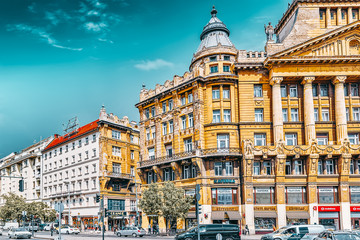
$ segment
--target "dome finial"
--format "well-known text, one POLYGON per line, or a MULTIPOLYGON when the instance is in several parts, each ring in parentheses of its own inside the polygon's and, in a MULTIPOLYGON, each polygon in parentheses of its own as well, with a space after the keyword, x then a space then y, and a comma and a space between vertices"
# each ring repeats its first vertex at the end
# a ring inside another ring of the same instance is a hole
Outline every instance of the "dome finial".
POLYGON ((217 11, 215 8, 215 6, 213 5, 211 13, 212 17, 216 17, 217 11))

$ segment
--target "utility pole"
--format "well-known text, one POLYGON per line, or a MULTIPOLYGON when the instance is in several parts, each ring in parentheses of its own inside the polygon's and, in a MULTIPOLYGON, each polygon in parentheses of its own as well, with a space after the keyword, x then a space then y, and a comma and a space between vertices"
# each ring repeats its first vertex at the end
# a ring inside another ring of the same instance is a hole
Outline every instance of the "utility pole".
POLYGON ((104 214, 104 195, 102 195, 101 202, 101 213, 102 229, 102 240, 106 239, 105 238, 104 234, 105 232, 105 230, 104 217, 105 219, 104 214))
POLYGON ((137 228, 138 226, 139 215, 138 208, 138 196, 137 187, 137 183, 135 175, 134 174, 135 188, 136 198, 135 207, 136 213, 135 224, 137 228))
POLYGON ((199 203, 201 197, 200 192, 200 185, 198 184, 196 184, 195 194, 196 200, 196 209, 197 225, 197 239, 200 240, 200 216, 201 212, 200 211, 201 209, 199 203))

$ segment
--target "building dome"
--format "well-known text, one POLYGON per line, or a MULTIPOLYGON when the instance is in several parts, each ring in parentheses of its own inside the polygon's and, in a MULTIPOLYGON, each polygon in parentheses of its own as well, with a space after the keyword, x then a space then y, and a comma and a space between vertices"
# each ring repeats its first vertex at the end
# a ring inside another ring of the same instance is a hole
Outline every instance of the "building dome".
POLYGON ((216 15, 217 11, 213 5, 213 8, 211 12, 212 17, 211 18, 207 25, 204 27, 202 32, 200 36, 201 43, 196 52, 197 53, 207 48, 214 47, 219 45, 223 46, 234 47, 233 43, 231 42, 229 38, 230 32, 222 21, 218 19, 216 15))

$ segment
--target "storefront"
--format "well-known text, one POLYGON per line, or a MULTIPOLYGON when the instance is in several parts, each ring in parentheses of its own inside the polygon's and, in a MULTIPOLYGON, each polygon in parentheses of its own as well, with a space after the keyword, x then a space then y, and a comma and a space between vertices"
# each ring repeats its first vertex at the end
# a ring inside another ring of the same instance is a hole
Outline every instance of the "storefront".
POLYGON ((359 229, 360 227, 360 206, 352 206, 350 207, 351 215, 351 221, 352 229, 359 229))
POLYGON ((310 218, 308 206, 287 206, 286 209, 287 225, 302 224, 309 224, 309 220, 310 218))
POLYGON ((235 224, 240 225, 241 223, 241 219, 242 219, 239 211, 239 207, 212 207, 212 211, 211 218, 213 222, 213 223, 222 224, 235 224))
POLYGON ((262 234, 269 233, 273 232, 273 228, 276 227, 276 221, 277 217, 276 206, 255 206, 254 209, 254 217, 255 233, 258 234, 262 234))
POLYGON ((118 229, 122 229, 126 226, 129 225, 129 217, 128 217, 126 212, 121 211, 110 211, 109 210, 110 214, 108 218, 108 230, 113 230, 114 226, 115 227, 118 229))
POLYGON ((195 212, 188 212, 187 217, 185 219, 185 229, 187 229, 196 225, 197 225, 197 221, 196 214, 195 212))
POLYGON ((319 224, 324 226, 326 229, 330 229, 339 230, 340 228, 340 222, 339 218, 340 206, 320 206, 318 207, 319 215, 319 224))

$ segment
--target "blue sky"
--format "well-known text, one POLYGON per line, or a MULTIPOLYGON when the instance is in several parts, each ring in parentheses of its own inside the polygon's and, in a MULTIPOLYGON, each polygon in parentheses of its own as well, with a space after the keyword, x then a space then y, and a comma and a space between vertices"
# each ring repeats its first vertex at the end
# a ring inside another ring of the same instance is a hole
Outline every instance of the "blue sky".
POLYGON ((264 24, 270 21, 275 25, 287 8, 289 0, 212 0, 182 1, 148 0, 9 0, 0 2, 0 158, 31 145, 35 141, 47 137, 55 133, 63 134, 62 124, 76 115, 81 126, 97 118, 102 104, 106 105, 107 111, 120 116, 126 115, 132 120, 138 121, 138 111, 134 106, 138 101, 142 83, 148 88, 154 88, 156 83, 162 84, 168 79, 172 79, 173 75, 181 75, 188 69, 192 56, 200 42, 199 37, 202 29, 209 20, 212 4, 218 11, 218 18, 224 22, 231 32, 230 38, 238 49, 251 50, 263 50, 265 42, 264 24))

